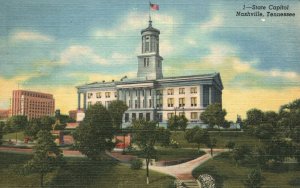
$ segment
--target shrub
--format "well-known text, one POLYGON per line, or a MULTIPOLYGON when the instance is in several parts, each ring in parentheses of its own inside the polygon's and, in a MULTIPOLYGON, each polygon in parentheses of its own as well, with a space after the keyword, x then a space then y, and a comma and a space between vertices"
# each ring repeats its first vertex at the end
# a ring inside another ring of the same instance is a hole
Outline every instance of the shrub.
POLYGON ((215 184, 216 188, 223 187, 224 178, 219 172, 219 171, 216 167, 212 166, 207 166, 201 167, 203 166, 199 166, 193 170, 192 173, 193 177, 197 179, 199 176, 199 175, 203 174, 207 174, 211 175, 214 179, 215 180, 215 184))
POLYGON ((171 139, 170 146, 170 147, 175 148, 179 148, 179 143, 175 140, 171 139))
POLYGON ((142 165, 143 165, 141 160, 139 159, 133 159, 133 161, 132 159, 130 163, 131 165, 131 169, 136 170, 137 170, 141 169, 142 165))

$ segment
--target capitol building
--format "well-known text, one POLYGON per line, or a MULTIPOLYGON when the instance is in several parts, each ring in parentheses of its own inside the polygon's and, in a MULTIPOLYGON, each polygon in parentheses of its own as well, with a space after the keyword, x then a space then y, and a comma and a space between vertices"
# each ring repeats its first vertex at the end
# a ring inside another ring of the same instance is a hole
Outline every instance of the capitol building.
POLYGON ((200 115, 209 104, 216 103, 222 104, 222 95, 223 85, 219 73, 204 74, 172 77, 163 77, 163 59, 160 55, 159 50, 159 39, 160 31, 152 26, 151 19, 147 28, 141 30, 141 54, 137 56, 138 60, 137 77, 131 80, 125 76, 120 81, 104 82, 98 82, 77 86, 78 100, 78 109, 82 109, 86 110, 89 106, 94 104, 99 103, 107 107, 112 100, 121 100, 125 102, 129 108, 123 115, 123 126, 129 126, 134 119, 142 119, 158 121, 160 125, 166 125, 169 118, 175 115, 184 115, 188 120, 189 126, 201 125, 200 115))

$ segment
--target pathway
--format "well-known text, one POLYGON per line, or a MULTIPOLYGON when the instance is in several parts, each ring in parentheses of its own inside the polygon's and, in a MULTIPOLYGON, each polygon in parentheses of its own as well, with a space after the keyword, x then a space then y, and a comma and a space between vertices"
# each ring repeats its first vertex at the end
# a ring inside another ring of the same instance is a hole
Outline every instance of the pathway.
MULTIPOLYGON (((212 158, 212 157, 209 153, 190 161, 176 165, 168 166, 160 167, 162 166, 150 166, 149 168, 152 170, 167 174, 168 174, 182 180, 194 179, 192 175, 192 171, 197 167, 202 164, 208 160, 212 158)), ((225 149, 214 149, 214 156, 215 156, 221 153, 221 152, 228 151, 225 149)), ((207 149, 203 149, 207 152, 211 151, 208 149, 207 149)))

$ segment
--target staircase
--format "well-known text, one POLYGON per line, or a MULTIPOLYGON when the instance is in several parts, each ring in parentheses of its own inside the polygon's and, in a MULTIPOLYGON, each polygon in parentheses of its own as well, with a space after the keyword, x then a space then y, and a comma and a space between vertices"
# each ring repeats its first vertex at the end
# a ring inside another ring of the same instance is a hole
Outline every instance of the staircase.
POLYGON ((176 187, 179 188, 201 188, 200 182, 199 184, 196 180, 192 179, 188 179, 190 180, 177 180, 176 187))

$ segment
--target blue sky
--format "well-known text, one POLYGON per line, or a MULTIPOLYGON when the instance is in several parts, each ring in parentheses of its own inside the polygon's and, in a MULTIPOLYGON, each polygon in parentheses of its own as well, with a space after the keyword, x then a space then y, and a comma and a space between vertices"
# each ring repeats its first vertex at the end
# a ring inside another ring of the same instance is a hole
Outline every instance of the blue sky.
MULTIPOLYGON (((57 100, 56 106, 66 111, 76 107, 76 93, 75 86, 90 82, 113 79, 118 80, 124 75, 135 77, 137 66, 137 56, 140 52, 140 30, 148 26, 148 1, 91 1, 61 1, 53 0, 25 1, 17 0, 5 1, 0 0, 0 80, 1 88, 0 108, 8 108, 12 90, 18 88, 52 92, 57 100), (65 100, 69 101, 67 106, 63 105, 65 100)), ((153 26, 161 30, 160 41, 160 52, 164 59, 164 76, 199 74, 213 72, 220 72, 225 86, 224 95, 224 102, 232 116, 238 113, 238 104, 232 100, 231 95, 241 92, 241 98, 248 98, 261 92, 266 94, 254 97, 261 98, 257 102, 247 101, 245 108, 258 107, 268 110, 276 110, 280 102, 286 102, 299 96, 300 68, 300 39, 299 35, 300 23, 300 1, 251 1, 245 5, 289 4, 289 12, 296 12, 296 17, 285 18, 251 17, 235 17, 236 11, 241 10, 244 3, 232 0, 226 1, 184 1, 158 0, 152 3, 158 3, 161 9, 152 13, 153 26), (280 98, 270 97, 274 100, 269 101, 269 106, 260 106, 260 102, 268 98, 267 93, 287 93, 280 98)))

